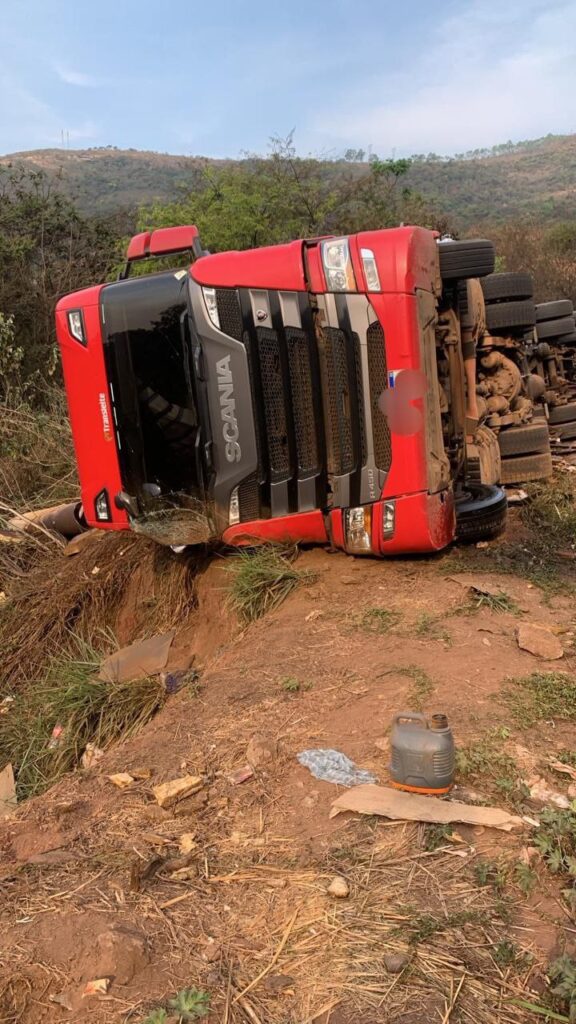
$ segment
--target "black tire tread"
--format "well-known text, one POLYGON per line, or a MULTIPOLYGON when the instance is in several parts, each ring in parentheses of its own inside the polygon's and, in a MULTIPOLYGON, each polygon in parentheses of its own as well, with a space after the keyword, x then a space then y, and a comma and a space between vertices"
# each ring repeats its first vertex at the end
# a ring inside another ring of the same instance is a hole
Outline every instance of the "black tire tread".
POLYGON ((485 239, 473 239, 471 240, 454 240, 442 242, 438 244, 441 276, 446 280, 455 280, 486 276, 494 272, 495 258, 495 250, 492 242, 485 239))
POLYGON ((536 321, 539 323, 544 321, 553 320, 573 315, 574 311, 573 304, 571 300, 562 299, 536 304, 536 321))
POLYGON ((529 300, 504 302, 486 306, 486 324, 489 331, 499 330, 505 328, 523 328, 533 326, 535 322, 535 311, 533 302, 529 300))
POLYGON ((531 275, 525 272, 507 272, 491 274, 483 278, 481 283, 486 303, 504 300, 532 299, 533 294, 533 281, 531 275))
POLYGON ((551 338, 559 338, 564 335, 573 333, 575 329, 575 321, 573 316, 566 316, 556 319, 542 322, 537 325, 538 339, 551 338))
POLYGON ((550 450, 550 446, 547 423, 540 421, 518 426, 510 427, 501 431, 498 436, 499 447, 502 457, 517 455, 546 453, 550 450))
POLYGON ((549 411, 549 421, 550 425, 568 423, 576 420, 576 402, 570 402, 564 405, 551 407, 549 411))
POLYGON ((468 484, 467 489, 473 493, 473 499, 462 502, 456 501, 456 534, 458 540, 469 542, 492 539, 500 535, 505 528, 507 515, 507 501, 504 492, 498 487, 479 484, 468 484))
POLYGON ((501 459, 501 483, 506 484, 516 484, 549 478, 553 472, 552 456, 550 451, 544 453, 521 456, 519 455, 501 459))

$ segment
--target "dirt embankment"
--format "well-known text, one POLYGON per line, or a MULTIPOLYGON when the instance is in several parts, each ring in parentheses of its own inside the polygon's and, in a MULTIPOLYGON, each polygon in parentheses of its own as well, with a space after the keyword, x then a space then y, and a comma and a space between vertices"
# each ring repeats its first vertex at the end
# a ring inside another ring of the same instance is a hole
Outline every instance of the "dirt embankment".
MULTIPOLYGON (((554 627, 566 651, 560 667, 572 677, 573 599, 549 595, 521 576, 499 575, 488 556, 484 579, 507 595, 503 610, 488 602, 473 610, 463 574, 473 569, 466 554, 393 563, 362 561, 314 550, 301 555, 299 564, 314 571, 316 581, 295 591, 281 607, 247 628, 240 625, 227 604, 229 581, 225 559, 191 567, 169 565, 138 539, 140 555, 123 576, 110 622, 122 642, 150 633, 171 619, 177 626, 173 657, 194 652, 201 675, 196 686, 176 694, 141 735, 110 750, 94 768, 69 776, 0 825, 0 1020, 30 1024, 45 1021, 163 1021, 160 1011, 175 994, 191 987, 210 994, 210 1021, 258 1024, 336 1024, 431 1021, 518 1022, 540 1019, 517 1002, 545 1000, 545 969, 551 957, 573 946, 571 914, 541 859, 525 852, 532 844, 532 831, 508 834, 462 826, 445 832, 429 827, 328 813, 338 787, 315 779, 295 760, 298 752, 311 747, 337 748, 387 782, 386 735, 393 712, 411 707, 448 713, 459 745, 469 753, 468 778, 489 800, 517 810, 522 780, 538 771, 551 781, 548 756, 574 747, 575 726, 561 719, 523 725, 503 698, 507 680, 558 668, 518 648, 515 629, 522 620, 554 627), (201 790, 166 810, 159 806, 152 787, 187 774, 202 777, 201 790), (337 901, 325 892, 335 874, 344 878, 350 895, 337 901), (534 883, 522 889, 516 867, 528 855, 534 883), (135 781, 120 790, 108 776, 131 772, 135 781), (239 784, 233 773, 246 767, 253 738, 251 776, 239 784), (107 979, 99 994, 83 996, 87 982, 107 979)), ((78 558, 87 591, 121 566, 121 542, 113 539, 78 558), (120 545, 107 560, 107 544, 120 545)), ((566 791, 569 778, 556 776, 553 788, 566 791)))

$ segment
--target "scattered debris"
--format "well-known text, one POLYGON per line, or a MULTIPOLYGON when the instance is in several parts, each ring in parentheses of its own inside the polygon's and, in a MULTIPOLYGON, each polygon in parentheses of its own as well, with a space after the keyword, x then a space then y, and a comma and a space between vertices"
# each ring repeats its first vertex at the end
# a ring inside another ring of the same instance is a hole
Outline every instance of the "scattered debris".
POLYGON ((277 745, 275 741, 260 734, 255 734, 250 740, 247 748, 246 755, 248 764, 253 768, 257 768, 266 763, 273 761, 277 755, 277 745))
POLYGON ((550 758, 548 761, 549 766, 554 770, 560 773, 568 775, 571 779, 576 780, 576 768, 568 764, 566 764, 554 758, 550 758))
POLYGON ((528 501, 529 497, 528 493, 522 488, 518 488, 514 489, 506 489, 507 500, 509 505, 520 505, 525 503, 528 501))
POLYGON ((251 765, 247 764, 227 774, 227 779, 232 785, 237 786, 254 777, 254 770, 251 765))
POLYGON ((172 807, 178 801, 198 792, 203 787, 203 779, 199 776, 187 775, 153 787, 153 792, 158 804, 162 808, 167 808, 172 807))
POLYGON ((299 763, 308 769, 315 778, 347 787, 359 786, 376 782, 376 778, 371 772, 359 768, 344 754, 333 749, 311 749, 300 752, 297 756, 299 763))
POLYGON ((86 771, 94 767, 100 762, 104 755, 104 751, 91 742, 88 742, 81 758, 81 765, 86 771))
POLYGON ((327 889, 327 893, 332 897, 338 899, 346 899, 350 894, 350 887, 347 881, 343 876, 337 875, 333 879, 327 889))
POLYGON ((383 962, 388 973, 395 974, 401 973, 411 960, 406 953, 386 953, 383 957, 383 962))
POLYGON ((64 733, 64 729, 63 724, 57 723, 53 728, 50 739, 48 745, 48 749, 54 749, 58 746, 62 739, 64 733))
POLYGON ((390 742, 389 738, 385 736, 374 739, 374 744, 378 749, 387 754, 389 753, 390 747, 390 742))
POLYGON ((8 714, 11 706, 14 702, 15 698, 12 696, 7 696, 0 701, 0 716, 8 714))
POLYGON ((72 538, 65 547, 62 552, 63 555, 69 557, 79 554, 87 547, 96 541, 100 540, 102 536, 102 531, 95 529, 91 529, 72 538))
POLYGON ((160 673, 160 680, 164 685, 167 694, 172 695, 177 693, 189 683, 193 683, 199 678, 198 674, 195 670, 185 669, 172 670, 174 671, 160 673))
POLYGON ((309 612, 305 617, 305 622, 313 621, 323 615, 322 609, 316 608, 309 612))
POLYGON ((100 978, 88 982, 85 987, 82 993, 82 998, 95 995, 106 995, 109 989, 111 982, 111 978, 100 978))
POLYGON ((8 763, 0 773, 0 818, 5 817, 13 811, 17 804, 17 800, 14 774, 12 764, 8 763))
POLYGON ((405 820, 438 823, 446 823, 459 822, 496 828, 507 831, 523 825, 522 819, 498 808, 473 806, 451 801, 445 801, 436 797, 422 796, 375 785, 362 785, 344 793, 333 802, 330 813, 331 818, 345 811, 351 811, 363 814, 380 815, 395 820, 405 820))
POLYGON ((102 662, 98 676, 99 680, 105 682, 128 682, 145 677, 158 675, 166 666, 171 645, 176 631, 172 630, 167 633, 144 640, 138 641, 113 653, 102 662))
POLYGON ((108 779, 116 786, 121 789, 126 788, 133 784, 135 780, 134 776, 126 772, 122 772, 120 773, 116 773, 108 776, 108 779))
POLYGON ((516 634, 518 646, 532 654, 545 660, 557 660, 563 657, 563 648, 559 640, 547 627, 533 623, 522 623, 517 627, 516 634))
POLYGON ((188 832, 181 835, 179 839, 179 849, 181 854, 185 856, 189 854, 196 849, 198 844, 195 841, 195 832, 188 832))
POLYGON ((74 1008, 70 993, 64 992, 57 994, 53 994, 49 995, 49 1001, 68 1011, 72 1012, 74 1008))
POLYGON ((551 804, 561 809, 568 809, 570 806, 570 801, 567 796, 552 789, 543 778, 537 777, 525 781, 529 794, 531 800, 541 806, 546 806, 551 804))

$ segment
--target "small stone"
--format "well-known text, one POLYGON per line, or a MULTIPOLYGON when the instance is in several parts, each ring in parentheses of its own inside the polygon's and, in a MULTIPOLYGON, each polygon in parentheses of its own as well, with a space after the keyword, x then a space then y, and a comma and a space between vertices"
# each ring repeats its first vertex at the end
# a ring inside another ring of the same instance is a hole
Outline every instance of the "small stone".
POLYGON ((392 974, 398 974, 402 972, 409 962, 409 958, 407 954, 401 953, 389 953, 384 955, 383 960, 387 971, 392 974))
POLYGON ((160 807, 164 808, 171 807, 179 800, 192 795, 200 790, 203 784, 202 778, 198 776, 193 776, 187 775, 185 776, 153 787, 153 793, 160 807))
POLYGON ((336 899, 344 899, 349 897, 350 893, 350 888, 346 879, 341 876, 335 876, 328 887, 327 892, 330 896, 336 899))
POLYGON ((255 734, 250 740, 247 748, 246 757, 249 765, 253 768, 259 767, 263 764, 271 762, 277 757, 277 745, 275 741, 263 735, 255 734))
POLYGON ((517 627, 516 633, 518 646, 532 654, 545 660, 556 660, 563 657, 563 648, 557 637, 547 627, 532 623, 523 623, 517 627))

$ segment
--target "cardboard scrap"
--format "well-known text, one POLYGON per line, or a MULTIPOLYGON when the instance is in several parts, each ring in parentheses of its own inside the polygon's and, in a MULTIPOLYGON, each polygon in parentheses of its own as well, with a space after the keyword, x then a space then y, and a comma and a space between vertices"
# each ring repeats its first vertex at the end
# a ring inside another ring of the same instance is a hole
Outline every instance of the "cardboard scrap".
POLYGON ((94 995, 105 995, 109 990, 111 982, 111 978, 99 978, 88 982, 85 987, 82 993, 82 998, 94 995))
POLYGON ((159 674, 166 666, 171 645, 176 631, 172 630, 170 632, 144 640, 138 641, 113 653, 102 662, 98 676, 99 680, 105 682, 127 682, 159 674))
POLYGON ((352 811, 363 814, 380 815, 395 820, 405 820, 435 823, 447 823, 458 822, 491 827, 507 831, 523 825, 522 819, 498 808, 472 806, 457 802, 445 801, 435 797, 423 796, 372 784, 367 784, 350 788, 333 802, 330 812, 331 818, 345 811, 352 811))
POLYGON ((14 774, 12 764, 8 763, 0 773, 0 818, 6 817, 16 808, 17 801, 14 774))
POLYGON ((551 630, 544 626, 539 624, 526 622, 519 625, 516 631, 518 647, 532 654, 545 660, 557 660, 563 657, 563 646, 551 630))
POLYGON ((199 776, 187 775, 153 787, 153 793, 160 807, 165 808, 170 807, 178 801, 198 792, 203 787, 203 779, 199 776))

